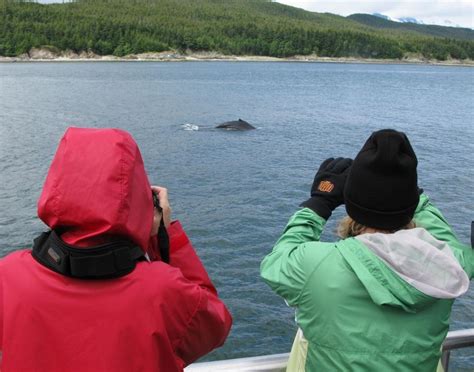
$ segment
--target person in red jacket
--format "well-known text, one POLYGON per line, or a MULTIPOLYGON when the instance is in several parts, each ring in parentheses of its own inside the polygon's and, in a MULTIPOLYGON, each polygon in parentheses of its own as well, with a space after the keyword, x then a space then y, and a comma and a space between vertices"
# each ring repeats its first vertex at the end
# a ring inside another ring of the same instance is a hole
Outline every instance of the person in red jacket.
POLYGON ((231 326, 232 320, 179 222, 170 222, 170 211, 166 188, 150 186, 137 144, 127 132, 116 129, 69 128, 61 141, 49 171, 38 205, 38 216, 52 229, 36 239, 33 248, 14 252, 0 260, 0 347, 2 354, 1 368, 2 372, 21 371, 73 372, 158 371, 167 372, 182 371, 185 366, 224 343, 231 326))

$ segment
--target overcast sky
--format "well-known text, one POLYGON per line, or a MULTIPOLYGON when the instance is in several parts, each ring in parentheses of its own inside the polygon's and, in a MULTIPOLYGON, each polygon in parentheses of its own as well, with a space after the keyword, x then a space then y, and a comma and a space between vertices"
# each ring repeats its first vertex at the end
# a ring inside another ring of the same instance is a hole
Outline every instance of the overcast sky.
MULTIPOLYGON (((277 0, 278 2, 316 12, 327 12, 346 16, 355 13, 380 13, 395 19, 406 17, 412 17, 422 21, 426 24, 433 24, 459 26, 465 27, 474 28, 474 2, 471 0, 400 0, 396 1, 390 0, 277 0)), ((45 3, 62 2, 62 0, 44 0, 39 2, 45 3)))

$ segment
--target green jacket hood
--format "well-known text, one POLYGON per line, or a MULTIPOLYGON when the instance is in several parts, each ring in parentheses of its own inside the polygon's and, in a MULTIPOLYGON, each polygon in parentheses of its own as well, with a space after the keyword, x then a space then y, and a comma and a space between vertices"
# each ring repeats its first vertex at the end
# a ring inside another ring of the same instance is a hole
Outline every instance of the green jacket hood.
POLYGON ((447 243, 437 240, 423 228, 416 228, 408 230, 401 230, 392 234, 375 233, 371 234, 363 234, 355 238, 349 238, 338 243, 337 247, 341 254, 367 290, 373 302, 379 305, 398 307, 413 313, 425 308, 438 299, 453 299, 465 293, 469 286, 469 278, 452 253, 447 243))

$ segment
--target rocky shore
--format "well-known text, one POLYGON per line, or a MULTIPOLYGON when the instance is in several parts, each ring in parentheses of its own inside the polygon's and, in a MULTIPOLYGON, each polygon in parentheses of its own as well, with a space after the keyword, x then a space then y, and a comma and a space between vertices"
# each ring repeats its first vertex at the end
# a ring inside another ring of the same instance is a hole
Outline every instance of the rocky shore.
POLYGON ((117 57, 112 55, 102 56, 96 54, 90 51, 86 52, 77 53, 70 50, 64 51, 60 51, 54 48, 32 48, 29 52, 16 57, 4 57, 0 56, 0 62, 59 62, 92 61, 104 62, 117 61, 125 62, 132 61, 162 61, 166 62, 189 61, 264 61, 269 62, 273 61, 316 62, 349 63, 374 63, 378 64, 385 63, 433 64, 438 65, 463 66, 469 66, 474 67, 474 60, 448 60, 444 61, 432 60, 428 60, 416 55, 407 56, 403 59, 376 59, 349 57, 336 58, 328 57, 322 57, 315 55, 296 56, 284 58, 280 58, 263 56, 239 56, 225 55, 215 52, 194 52, 182 53, 175 51, 152 52, 137 54, 132 54, 121 57, 117 57))

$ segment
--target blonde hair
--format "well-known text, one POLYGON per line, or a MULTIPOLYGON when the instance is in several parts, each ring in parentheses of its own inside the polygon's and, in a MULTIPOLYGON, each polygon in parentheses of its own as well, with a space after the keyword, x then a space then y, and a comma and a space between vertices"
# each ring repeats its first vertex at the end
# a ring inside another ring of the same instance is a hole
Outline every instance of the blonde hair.
MULTIPOLYGON (((350 237, 354 237, 363 233, 368 227, 359 223, 354 220, 349 216, 345 216, 339 223, 337 230, 337 234, 340 238, 344 239, 350 237)), ((416 227, 415 223, 412 219, 408 224, 398 229, 394 230, 381 230, 377 229, 377 231, 385 233, 392 233, 399 230, 407 229, 411 229, 416 227)))

